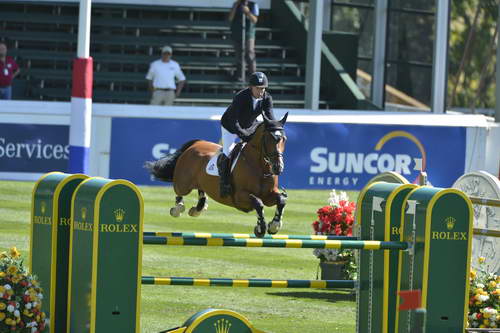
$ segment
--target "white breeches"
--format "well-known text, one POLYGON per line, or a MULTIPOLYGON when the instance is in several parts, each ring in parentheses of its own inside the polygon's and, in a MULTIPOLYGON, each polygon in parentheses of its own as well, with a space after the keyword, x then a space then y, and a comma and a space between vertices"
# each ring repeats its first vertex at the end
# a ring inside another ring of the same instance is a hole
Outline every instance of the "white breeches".
POLYGON ((229 154, 235 146, 237 141, 239 140, 238 136, 235 134, 231 133, 221 126, 223 153, 227 156, 229 156, 229 154))

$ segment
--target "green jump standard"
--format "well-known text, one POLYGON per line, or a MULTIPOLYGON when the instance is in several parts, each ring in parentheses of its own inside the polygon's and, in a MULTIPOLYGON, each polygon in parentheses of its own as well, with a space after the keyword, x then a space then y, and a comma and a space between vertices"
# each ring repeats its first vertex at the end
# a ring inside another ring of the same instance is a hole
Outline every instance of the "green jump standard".
POLYGON ((71 222, 71 199, 74 191, 78 185, 89 177, 82 174, 68 174, 57 172, 52 172, 44 175, 35 183, 32 195, 30 241, 30 272, 36 274, 44 291, 44 299, 42 303, 42 309, 49 319, 48 333, 66 332, 68 277, 68 256, 70 245, 69 239, 71 222))

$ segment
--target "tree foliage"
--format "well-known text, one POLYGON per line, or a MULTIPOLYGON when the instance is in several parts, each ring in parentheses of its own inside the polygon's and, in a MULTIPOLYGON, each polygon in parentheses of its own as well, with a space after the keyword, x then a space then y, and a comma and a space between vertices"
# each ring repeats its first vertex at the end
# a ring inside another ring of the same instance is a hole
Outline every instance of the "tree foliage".
POLYGON ((493 108, 495 104, 495 76, 496 54, 496 33, 498 10, 498 3, 494 0, 452 0, 450 34, 448 90, 448 104, 452 106, 476 108, 493 108))

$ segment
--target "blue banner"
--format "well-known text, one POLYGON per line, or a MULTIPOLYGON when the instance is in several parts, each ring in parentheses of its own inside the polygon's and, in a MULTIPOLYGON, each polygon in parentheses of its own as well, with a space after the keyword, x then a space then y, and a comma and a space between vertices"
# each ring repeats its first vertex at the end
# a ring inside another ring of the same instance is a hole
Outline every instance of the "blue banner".
POLYGON ((428 179, 432 185, 440 187, 449 187, 464 173, 465 161, 466 129, 458 127, 441 127, 349 124, 286 123, 286 131, 288 139, 285 155, 286 163, 284 177, 280 181, 290 188, 303 188, 360 190, 372 178, 381 172, 394 171, 401 174, 411 182, 415 181, 419 173, 415 168, 416 159, 421 159, 423 169, 428 173, 428 179))
MULTIPOLYGON (((280 178, 280 185, 293 189, 329 189, 360 190, 371 178, 380 173, 388 171, 396 171, 413 183, 419 173, 415 169, 415 159, 421 159, 423 169, 427 172, 429 181, 435 186, 448 187, 464 172, 465 161, 466 129, 462 127, 441 127, 316 123, 296 123, 288 122, 285 127, 287 138, 285 157, 285 169, 280 178)), ((128 179, 138 184, 160 185, 160 182, 152 180, 143 166, 145 161, 158 159, 167 154, 173 152, 184 143, 193 139, 201 139, 216 142, 220 141, 220 125, 218 121, 204 120, 179 120, 115 118, 112 123, 110 177, 128 179)))
POLYGON ((0 172, 21 172, 44 173, 57 170, 63 172, 67 172, 69 155, 69 126, 63 125, 16 124, 0 123, 0 172))
POLYGON ((152 180, 148 172, 143 167, 145 161, 157 160, 166 155, 174 152, 186 142, 193 139, 199 139, 216 142, 220 141, 221 133, 219 122, 207 120, 150 119, 113 118, 112 123, 110 165, 110 178, 116 179, 118 178, 127 179, 137 184, 160 185, 158 181, 152 180))

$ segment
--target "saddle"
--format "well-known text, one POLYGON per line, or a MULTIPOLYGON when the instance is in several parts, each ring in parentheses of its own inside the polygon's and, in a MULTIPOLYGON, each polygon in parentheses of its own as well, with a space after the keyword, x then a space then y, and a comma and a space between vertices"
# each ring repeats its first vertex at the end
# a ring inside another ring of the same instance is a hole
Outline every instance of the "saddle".
MULTIPOLYGON (((219 173, 217 165, 217 161, 219 156, 222 152, 222 147, 210 160, 207 164, 206 169, 207 174, 214 176, 219 176, 219 173)), ((246 143, 244 142, 238 142, 231 152, 230 151, 229 158, 231 167, 231 171, 233 170, 235 166, 241 152, 246 143)))
MULTIPOLYGON (((245 144, 243 141, 239 141, 241 142, 238 142, 230 153, 228 157, 230 162, 231 168, 231 172, 239 156, 239 155, 243 148, 245 144)), ((221 150, 222 152, 222 147, 221 150)))

